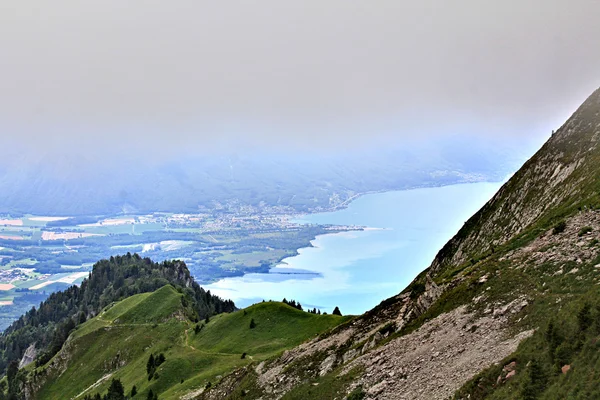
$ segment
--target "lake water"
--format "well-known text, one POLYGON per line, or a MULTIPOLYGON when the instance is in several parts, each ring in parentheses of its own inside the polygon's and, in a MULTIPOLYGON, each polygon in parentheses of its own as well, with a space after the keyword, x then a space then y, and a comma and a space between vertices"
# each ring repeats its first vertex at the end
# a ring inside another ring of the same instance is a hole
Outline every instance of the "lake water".
POLYGON ((475 183, 434 188, 430 188, 365 195, 352 202, 348 208, 339 211, 307 215, 300 220, 306 223, 368 226, 367 230, 331 234, 318 236, 312 243, 314 247, 299 249, 299 255, 285 259, 283 263, 266 274, 248 274, 242 277, 224 279, 205 287, 220 296, 234 300, 238 307, 244 307, 264 299, 280 300, 284 298, 299 300, 306 309, 315 307, 330 313, 336 305, 345 314, 360 314, 372 308, 384 300, 399 293, 422 271, 427 268, 440 248, 458 231, 465 221, 488 201, 500 187, 501 183, 475 183))

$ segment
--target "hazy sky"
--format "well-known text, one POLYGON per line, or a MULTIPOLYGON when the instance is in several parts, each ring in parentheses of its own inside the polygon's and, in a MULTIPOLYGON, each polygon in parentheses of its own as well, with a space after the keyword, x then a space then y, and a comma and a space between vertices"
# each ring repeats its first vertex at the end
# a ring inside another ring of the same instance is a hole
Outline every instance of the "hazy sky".
POLYGON ((112 143, 136 143, 153 149, 210 148, 217 142, 330 145, 342 140, 361 145, 370 137, 397 141, 460 133, 539 138, 560 124, 600 83, 600 0, 486 0, 353 1, 349 0, 257 1, 163 1, 0 0, 0 130, 4 143, 31 143, 32 149, 91 144, 99 150, 112 143))

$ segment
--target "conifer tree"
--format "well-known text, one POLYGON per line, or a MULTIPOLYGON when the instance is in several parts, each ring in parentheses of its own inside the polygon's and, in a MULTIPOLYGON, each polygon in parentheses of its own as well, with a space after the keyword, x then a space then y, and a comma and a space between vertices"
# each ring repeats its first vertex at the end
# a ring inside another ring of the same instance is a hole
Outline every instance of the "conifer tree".
POLYGON ((125 400, 124 388, 120 380, 118 379, 113 379, 109 388, 106 396, 105 397, 106 400, 125 400))
POLYGON ((585 331, 590 327, 592 323, 591 312, 590 313, 591 308, 589 303, 586 303, 579 311, 577 316, 578 324, 580 332, 584 332, 585 331))
POLYGON ((151 375, 149 374, 154 371, 155 365, 155 361, 154 356, 152 353, 149 358, 146 366, 147 374, 151 375))

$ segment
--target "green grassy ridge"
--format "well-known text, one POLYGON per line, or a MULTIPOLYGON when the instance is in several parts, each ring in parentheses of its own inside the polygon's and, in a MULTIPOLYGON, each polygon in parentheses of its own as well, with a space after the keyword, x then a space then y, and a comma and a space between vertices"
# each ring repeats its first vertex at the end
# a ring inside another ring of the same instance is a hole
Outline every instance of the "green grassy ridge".
POLYGON ((276 355, 352 318, 329 315, 316 315, 300 311, 282 303, 272 302, 259 303, 244 310, 212 317, 197 335, 194 330, 196 323, 189 319, 181 319, 181 315, 190 315, 189 308, 184 305, 186 296, 169 284, 153 292, 135 295, 105 308, 99 315, 81 325, 71 335, 65 349, 45 366, 34 368, 33 363, 27 369, 30 381, 45 382, 35 396, 39 399, 58 399, 73 398, 83 394, 105 393, 112 378, 120 379, 128 393, 135 384, 138 391, 136 398, 144 399, 150 389, 159 394, 161 399, 177 399, 189 392, 204 387, 208 381, 216 383, 219 376, 224 376, 233 370, 276 355), (158 379, 147 380, 146 365, 149 354, 165 353, 166 361, 157 369, 158 379), (67 369, 63 373, 49 366, 67 357, 67 369), (250 322, 253 318, 257 326, 250 330, 250 322), (98 382, 111 372, 110 379, 98 382), (247 357, 242 360, 241 353, 247 353, 247 357), (93 389, 85 390, 99 382, 93 389))
MULTIPOLYGON (((182 288, 183 293, 191 299, 193 310, 202 318, 225 312, 231 312, 236 309, 233 301, 221 299, 206 292, 194 280, 184 262, 176 260, 157 263, 148 258, 143 258, 136 254, 127 253, 123 256, 116 256, 101 260, 94 264, 92 272, 80 285, 72 285, 61 291, 53 293, 35 307, 31 308, 9 326, 0 337, 0 373, 4 373, 10 364, 22 359, 25 350, 35 343, 39 356, 40 362, 45 363, 59 351, 73 328, 84 322, 87 317, 98 314, 109 305, 137 294, 152 292, 168 284, 182 288)), ((17 388, 13 384, 12 391, 17 388)))
MULTIPOLYGON (((138 294, 106 307, 97 317, 85 322, 72 334, 72 338, 81 337, 96 330, 116 323, 120 325, 133 324, 151 324, 158 323, 172 315, 182 308, 181 299, 185 296, 180 293, 171 285, 167 285, 153 292, 138 294)), ((189 315, 190 310, 186 310, 189 315)))
POLYGON ((205 349, 215 352, 235 353, 240 355, 244 352, 251 356, 256 355, 269 355, 276 354, 281 348, 294 346, 352 318, 332 315, 317 315, 301 311, 282 303, 274 302, 263 302, 246 309, 229 314, 222 314, 212 319, 208 326, 192 338, 191 343, 194 347, 205 349), (257 326, 253 329, 249 329, 252 319, 257 326), (222 332, 229 332, 223 337, 222 332))
POLYGON ((146 296, 144 300, 139 302, 128 309, 117 317, 118 323, 125 324, 157 323, 170 318, 179 311, 184 311, 190 313, 186 306, 190 303, 185 303, 185 296, 177 291, 172 285, 167 285, 146 296))

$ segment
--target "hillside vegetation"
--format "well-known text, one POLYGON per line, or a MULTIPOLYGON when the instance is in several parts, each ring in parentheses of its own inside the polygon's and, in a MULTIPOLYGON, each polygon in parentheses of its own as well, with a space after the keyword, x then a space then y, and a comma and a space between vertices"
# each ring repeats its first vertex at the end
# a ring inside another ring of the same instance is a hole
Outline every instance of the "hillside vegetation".
POLYGON ((136 294, 151 292, 168 284, 182 288, 189 300, 189 305, 196 318, 201 319, 218 313, 235 311, 235 305, 230 301, 225 301, 203 290, 191 277, 185 263, 178 261, 156 263, 147 258, 142 258, 135 254, 128 254, 124 256, 112 257, 108 260, 102 260, 95 264, 88 278, 79 286, 73 286, 65 290, 54 293, 37 308, 33 308, 14 323, 0 335, 0 371, 4 371, 11 362, 18 365, 27 351, 39 363, 44 364, 58 352, 72 330, 97 314, 108 305, 136 294))
POLYGON ((26 384, 22 394, 37 399, 53 399, 80 398, 106 393, 113 379, 119 379, 128 394, 135 384, 137 394, 135 398, 146 399, 150 390, 161 399, 178 399, 186 395, 191 397, 235 368, 258 362, 299 344, 349 319, 332 315, 317 315, 300 311, 282 303, 266 302, 232 313, 220 315, 195 323, 195 312, 186 291, 167 285, 151 293, 137 294, 105 308, 95 317, 77 327, 59 353, 47 363, 36 367, 32 364, 21 371, 19 379, 26 384), (157 358, 162 354, 164 361, 149 375, 147 365, 150 355, 157 358))

